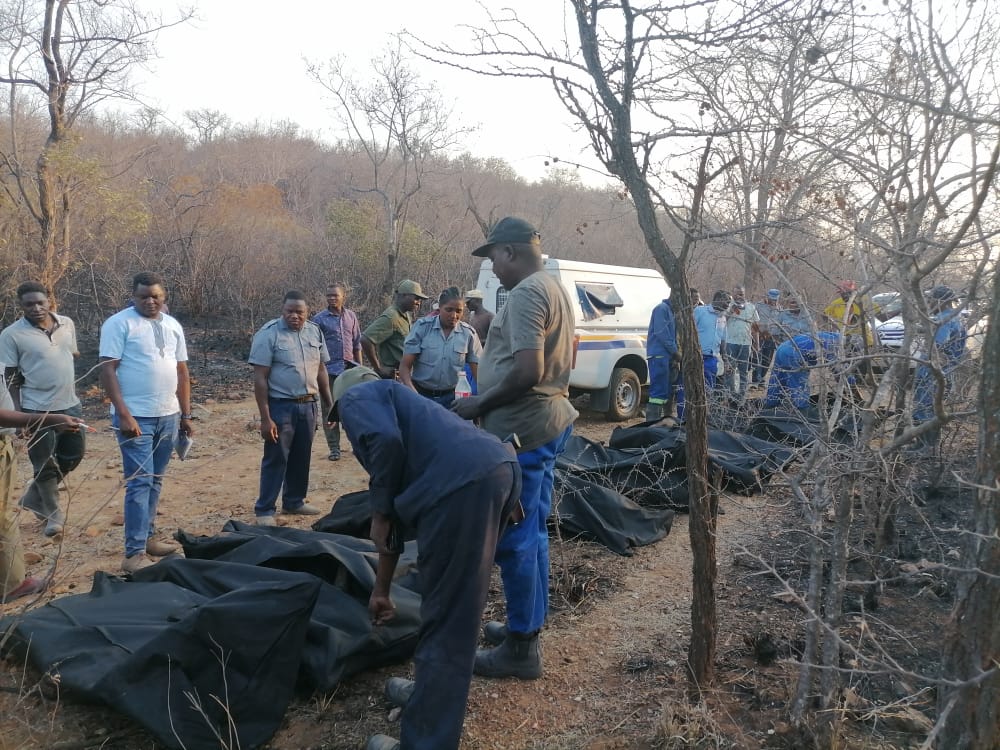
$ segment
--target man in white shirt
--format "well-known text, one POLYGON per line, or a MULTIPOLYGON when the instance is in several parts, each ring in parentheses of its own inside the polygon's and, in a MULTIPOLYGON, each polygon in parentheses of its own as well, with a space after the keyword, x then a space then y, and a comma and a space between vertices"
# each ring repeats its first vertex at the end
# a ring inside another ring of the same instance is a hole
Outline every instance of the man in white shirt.
POLYGON ((164 282, 158 274, 143 272, 133 278, 133 305, 110 317, 102 326, 99 349, 102 364, 100 381, 112 403, 112 425, 117 431, 126 483, 124 506, 125 532, 125 558, 121 569, 128 574, 153 563, 146 555, 161 556, 177 552, 176 545, 152 538, 163 478, 179 431, 189 436, 193 434, 186 344, 182 327, 176 319, 163 312, 166 296, 164 282))

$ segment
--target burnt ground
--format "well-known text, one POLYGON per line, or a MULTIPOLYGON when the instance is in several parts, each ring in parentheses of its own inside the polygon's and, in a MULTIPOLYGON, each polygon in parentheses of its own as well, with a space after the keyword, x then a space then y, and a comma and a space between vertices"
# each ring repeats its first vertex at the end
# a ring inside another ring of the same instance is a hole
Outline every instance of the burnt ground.
MULTIPOLYGON (((877 669, 846 648, 840 661, 847 690, 840 710, 810 717, 804 728, 793 727, 788 715, 804 641, 805 613, 785 597, 777 575, 801 592, 808 576, 808 554, 816 540, 779 477, 761 497, 723 497, 719 528, 719 632, 716 682, 691 703, 684 655, 690 638, 690 548, 685 515, 679 515, 669 537, 624 559, 590 543, 555 539, 552 549, 552 616, 543 636, 547 675, 534 683, 474 680, 462 746, 470 750, 549 748, 703 748, 917 747, 927 734, 920 716, 934 718, 935 695, 929 683, 938 669, 942 630, 953 601, 954 585, 947 568, 959 543, 954 527, 965 524, 972 497, 959 487, 951 471, 970 468, 951 459, 901 463, 897 476, 900 502, 898 537, 880 556, 863 554, 865 539, 856 540, 842 637, 864 657, 883 649, 897 664, 894 670, 877 669), (883 581, 869 586, 873 569, 883 581)), ((194 399, 202 416, 191 461, 173 463, 166 482, 161 527, 214 534, 228 518, 248 519, 256 487, 259 447, 249 375, 241 340, 206 343, 195 335, 191 340, 194 399)), ((70 477, 68 531, 56 542, 42 537, 34 520, 22 516, 21 527, 33 574, 55 569, 52 588, 29 607, 85 590, 95 570, 115 570, 120 560, 120 460, 111 433, 102 430, 89 442, 87 462, 70 477)), ((80 704, 22 664, 6 661, 0 673, 0 750, 95 748, 133 750, 157 746, 141 728, 106 709, 80 704)), ((269 745, 274 750, 361 747, 368 734, 399 730, 380 694, 386 677, 409 674, 406 664, 353 677, 328 695, 300 696, 269 745)), ((314 453, 313 501, 322 504, 365 485, 365 475, 350 455, 335 466, 325 462, 320 439, 314 453)), ((83 383, 87 419, 100 428, 107 424, 106 409, 91 378, 83 383)), ((576 429, 592 439, 606 440, 613 426, 585 412, 576 429)), ((950 457, 975 455, 970 436, 959 434, 945 453, 950 457)), ((485 618, 503 611, 500 590, 495 580, 485 618)), ((31 476, 22 454, 19 477, 31 476)), ((825 519, 820 540, 829 536, 831 522, 825 519)), ((16 614, 20 604, 3 607, 3 614, 16 614)), ((307 521, 292 517, 287 523, 307 527, 307 521)), ((866 512, 859 496, 856 513, 866 512)))

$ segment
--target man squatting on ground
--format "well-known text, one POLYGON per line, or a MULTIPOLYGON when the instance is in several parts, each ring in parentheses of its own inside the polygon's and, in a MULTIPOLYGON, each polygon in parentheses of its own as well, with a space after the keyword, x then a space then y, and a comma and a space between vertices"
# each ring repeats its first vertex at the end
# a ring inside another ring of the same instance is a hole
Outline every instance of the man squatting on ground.
POLYGON ((313 438, 320 417, 317 413, 318 399, 322 399, 322 420, 331 411, 330 385, 325 364, 329 359, 323 332, 309 318, 308 306, 301 291, 288 291, 284 297, 281 316, 264 324, 253 337, 249 359, 254 371, 254 393, 260 416, 260 433, 264 441, 263 457, 261 462, 259 492, 254 508, 257 526, 276 526, 274 517, 277 499, 281 492, 283 513, 295 515, 318 515, 321 511, 306 502, 313 438))
MULTIPOLYGON (((21 284, 15 292, 24 316, 0 333, 0 357, 15 409, 31 414, 53 413, 81 417, 81 402, 76 394, 74 359, 79 356, 74 323, 71 319, 51 311, 47 289, 38 282, 30 281, 21 284)), ((45 522, 44 535, 52 537, 62 532, 65 519, 59 501, 59 484, 82 460, 85 448, 84 432, 80 430, 62 430, 43 428, 31 435, 28 442, 28 455, 33 467, 34 481, 29 484, 19 503, 45 522)))
POLYGON ((549 559, 546 522, 551 509, 555 459, 564 448, 577 415, 567 396, 572 357, 574 319, 570 303, 560 284, 543 269, 540 234, 524 220, 507 216, 496 224, 483 244, 472 255, 491 259, 495 275, 509 292, 507 303, 492 321, 479 373, 479 395, 455 401, 452 409, 465 419, 481 418, 483 429, 502 439, 515 432, 520 440, 518 459, 522 472, 524 521, 507 529, 498 544, 496 560, 500 567, 506 603, 507 624, 489 623, 484 636, 497 647, 477 652, 474 670, 478 676, 535 679, 543 674, 538 635, 546 617, 548 605, 549 559))
MULTIPOLYGON (((488 592, 497 540, 520 496, 520 472, 513 448, 398 382, 382 380, 370 369, 361 367, 348 370, 335 381, 333 392, 340 418, 359 462, 370 475, 369 491, 373 515, 371 536, 379 555, 377 575, 369 606, 374 625, 384 624, 395 615, 389 591, 401 547, 390 543, 390 528, 402 539, 401 526, 416 530, 421 599, 421 623, 415 655, 415 681, 393 678, 387 685, 387 697, 405 707, 401 719, 401 746, 407 750, 447 750, 459 747, 480 622, 488 592)), ((368 747, 377 750, 401 747, 395 740, 379 734, 369 740, 368 747)))
POLYGON ((153 563, 146 555, 161 556, 176 553, 178 546, 154 538, 156 514, 164 477, 178 432, 193 435, 186 342, 180 322, 163 311, 167 295, 162 277, 144 271, 133 278, 133 304, 107 319, 101 328, 99 352, 101 362, 100 381, 112 404, 112 427, 116 430, 123 461, 123 470, 126 486, 124 506, 125 557, 122 570, 128 574, 153 563))
POLYGON ((821 331, 815 334, 799 334, 780 344, 776 350, 772 371, 763 406, 769 408, 789 405, 800 411, 808 409, 811 405, 811 393, 809 384, 810 368, 822 362, 830 362, 836 358, 842 335, 838 333, 821 331))
POLYGON ((16 463, 16 456, 13 441, 15 429, 34 431, 44 427, 70 431, 79 430, 80 418, 66 414, 32 414, 15 411, 12 399, 4 383, 0 382, 0 604, 43 592, 49 580, 35 577, 27 577, 17 517, 12 511, 12 497, 16 463))

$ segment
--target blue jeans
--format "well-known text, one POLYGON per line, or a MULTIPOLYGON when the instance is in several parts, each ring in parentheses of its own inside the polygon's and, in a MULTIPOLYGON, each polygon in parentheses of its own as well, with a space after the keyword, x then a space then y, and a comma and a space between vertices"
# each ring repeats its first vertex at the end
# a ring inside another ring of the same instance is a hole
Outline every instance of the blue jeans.
MULTIPOLYGON (((154 531, 157 508, 161 492, 163 478, 171 457, 179 427, 179 412, 161 417, 134 417, 142 433, 135 438, 125 438, 118 430, 117 435, 123 461, 123 472, 126 484, 124 503, 125 555, 129 557, 145 552, 147 539, 154 531)), ((120 427, 118 416, 113 414, 112 425, 116 428, 120 427)))
POLYGON ((517 454, 522 474, 521 502, 525 516, 521 523, 508 527, 498 542, 495 560, 500 567, 506 603, 508 630, 523 634, 539 630, 544 623, 548 610, 549 558, 547 519, 551 511, 555 459, 564 449, 573 429, 571 425, 558 437, 532 450, 517 454))
POLYGON ((265 441, 260 473, 259 495, 254 507, 256 516, 274 515, 278 494, 282 493, 282 505, 285 510, 292 510, 303 505, 307 494, 313 440, 317 422, 317 402, 299 403, 274 399, 269 399, 270 417, 278 427, 278 442, 265 441))
MULTIPOLYGON (((716 386, 718 366, 718 359, 713 355, 703 354, 703 369, 706 386, 706 391, 712 391, 716 386)), ((677 411, 678 419, 683 419, 685 408, 685 397, 683 385, 683 378, 678 381, 676 393, 677 411)))

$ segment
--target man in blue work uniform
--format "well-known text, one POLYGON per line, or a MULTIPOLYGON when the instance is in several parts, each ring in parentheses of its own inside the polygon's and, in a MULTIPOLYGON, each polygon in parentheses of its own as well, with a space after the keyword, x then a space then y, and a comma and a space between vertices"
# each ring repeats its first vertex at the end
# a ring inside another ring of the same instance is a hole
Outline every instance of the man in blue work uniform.
POLYGON ((485 606, 497 541, 521 494, 520 472, 514 448, 397 382, 382 380, 367 367, 348 370, 334 382, 333 397, 357 459, 370 475, 369 492, 373 513, 371 537, 379 554, 376 582, 368 605, 374 625, 384 624, 395 615, 389 591, 401 547, 393 541, 402 537, 400 526, 416 530, 421 596, 421 624, 415 656, 415 681, 392 679, 387 686, 388 699, 405 706, 401 719, 401 743, 380 734, 369 739, 368 750, 455 750, 459 746, 482 613, 485 606))
POLYGON ((676 338, 676 325, 670 300, 667 298, 653 308, 646 338, 646 349, 649 374, 649 394, 646 415, 647 422, 657 421, 667 416, 677 375, 679 371, 679 355, 676 338))
POLYGON ((284 297, 281 316, 264 324, 254 336, 248 361, 254 368, 254 393, 260 416, 260 433, 264 441, 264 451, 261 464, 259 493, 255 506, 256 524, 263 526, 276 526, 275 511, 278 494, 282 494, 282 513, 294 515, 317 515, 321 511, 306 502, 313 439, 317 424, 317 401, 321 399, 324 419, 331 409, 331 392, 325 365, 329 358, 323 334, 317 325, 309 320, 308 307, 301 291, 289 291, 284 297))
MULTIPOLYGON (((337 376, 349 368, 360 365, 362 361, 361 332, 359 321, 354 311, 345 307, 347 292, 344 283, 336 282, 328 287, 326 294, 327 308, 313 316, 312 320, 322 330, 330 359, 326 364, 326 370, 331 388, 337 376)), ((327 458, 331 461, 338 461, 341 457, 341 437, 339 423, 333 422, 325 431, 329 453, 327 458)))
POLYGON ((478 651, 474 668, 477 676, 539 679, 543 670, 539 634, 548 612, 549 562, 547 519, 551 511, 555 462, 569 438, 577 413, 568 398, 574 331, 574 313, 562 285, 544 269, 540 235, 530 223, 515 217, 506 217, 493 227, 484 245, 474 250, 473 256, 490 258, 494 273, 508 292, 507 302, 492 321, 479 373, 479 395, 457 400, 452 407, 463 419, 481 418, 483 428, 501 439, 515 432, 521 441, 518 457, 522 472, 524 521, 506 531, 498 546, 496 560, 500 567, 506 603, 507 622, 487 624, 485 637, 497 647, 478 651))
MULTIPOLYGON (((933 340, 929 355, 924 355, 925 362, 917 367, 915 378, 913 422, 917 425, 935 419, 934 399, 938 389, 938 382, 934 375, 935 368, 944 376, 946 392, 952 385, 952 374, 964 355, 967 341, 967 333, 962 321, 960 311, 952 307, 957 297, 951 287, 940 285, 935 287, 927 294, 928 306, 931 317, 933 340)), ((920 434, 914 447, 918 450, 934 449, 940 441, 940 425, 920 434)))
MULTIPOLYGON (((727 291, 718 290, 714 293, 711 305, 700 305, 694 308, 693 314, 702 354, 706 390, 709 394, 715 387, 717 380, 719 359, 725 339, 727 319, 726 314, 733 300, 727 291)), ((683 383, 676 392, 678 418, 684 418, 684 398, 683 383)))
POLYGON ((814 335, 810 334, 799 334, 779 345, 776 350, 772 372, 763 407, 776 407, 786 403, 790 404, 800 411, 811 406, 809 380, 810 368, 822 362, 830 362, 835 358, 841 342, 841 334, 832 332, 819 332, 814 335))

